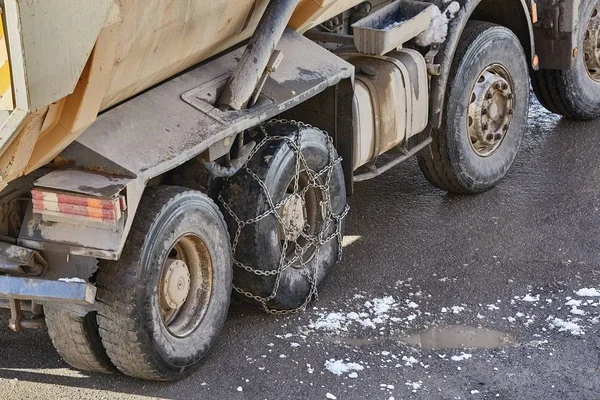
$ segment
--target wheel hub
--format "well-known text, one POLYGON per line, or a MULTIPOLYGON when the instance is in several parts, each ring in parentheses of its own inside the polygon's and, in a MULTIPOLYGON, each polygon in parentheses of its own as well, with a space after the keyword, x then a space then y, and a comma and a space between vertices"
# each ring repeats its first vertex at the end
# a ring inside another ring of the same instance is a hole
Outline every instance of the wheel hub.
POLYGON ((587 26, 584 38, 584 59, 588 73, 593 80, 600 82, 600 2, 593 11, 587 26))
POLYGON ((281 237, 285 237, 285 240, 292 242, 298 241, 304 229, 307 220, 306 211, 303 200, 298 193, 289 195, 285 204, 282 208, 281 213, 281 217, 283 221, 283 226, 281 226, 282 232, 280 232, 281 237))
POLYGON ((469 141, 476 154, 482 157, 487 157, 496 151, 504 139, 509 129, 514 109, 514 95, 512 86, 510 82, 508 72, 498 64, 487 68, 480 76, 475 85, 471 95, 467 119, 469 141))
POLYGON ((169 259, 167 261, 163 289, 163 294, 165 302, 171 309, 178 309, 184 304, 188 296, 190 288, 190 275, 189 270, 185 262, 175 259, 169 259))

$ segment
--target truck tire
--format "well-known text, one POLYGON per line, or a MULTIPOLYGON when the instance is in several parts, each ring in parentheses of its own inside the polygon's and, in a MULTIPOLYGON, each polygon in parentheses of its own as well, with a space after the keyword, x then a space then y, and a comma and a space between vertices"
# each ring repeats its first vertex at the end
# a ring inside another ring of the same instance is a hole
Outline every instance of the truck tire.
POLYGON ((473 21, 468 23, 464 31, 451 67, 441 129, 432 131, 432 144, 418 155, 420 169, 431 184, 445 191, 461 194, 473 194, 489 190, 503 179, 512 165, 521 145, 527 123, 529 102, 528 73, 527 59, 518 38, 507 28, 485 22, 473 21))
POLYGON ((99 333, 96 317, 96 312, 91 312, 82 317, 68 311, 56 308, 44 307, 44 313, 49 335, 55 348, 59 354, 68 364, 77 369, 88 372, 101 373, 113 373, 118 371, 110 360, 102 343, 99 333))
POLYGON ((260 127, 266 135, 266 142, 257 145, 256 152, 244 168, 225 183, 222 198, 224 208, 230 212, 229 224, 230 235, 233 239, 234 263, 234 289, 249 298, 260 301, 267 311, 302 309, 308 304, 316 290, 326 281, 341 256, 341 244, 344 227, 344 216, 347 208, 344 175, 337 153, 329 137, 323 132, 310 126, 284 121, 274 121, 260 127), (307 237, 324 239, 322 243, 310 242, 307 237), (282 265, 289 265, 287 269, 281 270, 282 265), (296 157, 299 152, 304 157, 296 157))
POLYGON ((146 189, 120 260, 100 262, 97 276, 98 320, 102 341, 113 364, 123 373, 142 379, 172 381, 182 379, 194 371, 215 343, 224 324, 230 302, 232 277, 231 252, 227 227, 218 208, 211 199, 199 192, 177 187, 160 186, 146 189))
POLYGON ((539 101, 547 110, 572 119, 581 120, 591 120, 600 117, 600 2, 595 0, 581 2, 579 9, 581 23, 577 24, 575 33, 578 37, 579 51, 572 68, 568 70, 547 70, 533 71, 531 76, 532 86, 539 101))

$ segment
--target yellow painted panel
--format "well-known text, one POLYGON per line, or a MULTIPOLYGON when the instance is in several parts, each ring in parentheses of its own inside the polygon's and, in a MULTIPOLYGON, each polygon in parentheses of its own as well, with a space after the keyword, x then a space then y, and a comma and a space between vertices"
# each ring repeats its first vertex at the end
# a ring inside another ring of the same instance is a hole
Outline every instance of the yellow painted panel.
POLYGON ((0 12, 0 110, 14 110, 14 104, 12 90, 12 82, 11 71, 4 31, 4 25, 2 15, 0 12))

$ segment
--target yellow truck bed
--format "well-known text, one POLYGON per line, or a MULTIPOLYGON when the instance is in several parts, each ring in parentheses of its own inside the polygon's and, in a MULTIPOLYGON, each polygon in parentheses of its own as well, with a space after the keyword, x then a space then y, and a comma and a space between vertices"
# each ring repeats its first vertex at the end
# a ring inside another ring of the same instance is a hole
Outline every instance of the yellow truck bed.
MULTIPOLYGON (((0 94, 0 189, 11 181, 48 163, 95 121, 98 113, 143 91, 210 57, 247 39, 253 32, 267 4, 268 0, 59 0, 6 0, 2 9, 2 37, 0 48, 0 94)), ((303 32, 357 4, 361 0, 301 0, 290 22, 290 28, 303 32)))

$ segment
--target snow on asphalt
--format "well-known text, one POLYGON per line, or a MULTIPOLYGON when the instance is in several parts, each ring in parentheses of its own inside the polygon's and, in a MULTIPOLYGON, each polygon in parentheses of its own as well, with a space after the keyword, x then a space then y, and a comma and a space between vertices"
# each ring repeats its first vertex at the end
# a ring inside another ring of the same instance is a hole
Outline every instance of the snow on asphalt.
MULTIPOLYGON (((287 356, 281 355, 281 361, 289 360, 294 363, 303 347, 315 347, 323 349, 323 360, 317 365, 306 364, 308 379, 315 374, 329 374, 350 383, 346 384, 350 389, 360 383, 363 375, 381 368, 397 368, 400 375, 402 369, 415 369, 423 371, 423 379, 405 381, 404 387, 396 388, 389 383, 381 383, 380 388, 388 398, 398 397, 407 390, 413 394, 432 389, 427 387, 426 378, 432 362, 453 362, 458 373, 471 362, 493 357, 488 350, 465 346, 452 348, 432 349, 423 348, 407 339, 432 327, 466 326, 504 331, 509 335, 511 331, 518 331, 519 326, 525 327, 526 336, 515 337, 513 342, 497 346, 500 352, 505 353, 501 346, 524 346, 537 351, 551 351, 552 343, 564 335, 582 337, 593 327, 599 325, 600 288, 587 287, 570 292, 558 290, 554 293, 532 288, 511 298, 498 299, 490 304, 451 304, 441 307, 433 305, 432 294, 423 292, 415 283, 409 280, 396 282, 388 291, 373 297, 361 292, 350 295, 346 301, 335 303, 335 307, 320 307, 318 302, 305 313, 295 316, 284 317, 282 329, 289 330, 289 326, 295 326, 296 331, 273 335, 276 339, 287 341, 294 354, 287 356), (372 350, 382 345, 389 346, 389 350, 372 350)), ((337 398, 340 394, 327 392, 325 396, 330 399, 337 398)), ((439 282, 452 285, 453 279, 443 278, 439 282)), ((478 394, 477 389, 465 388, 465 393, 478 394)))

